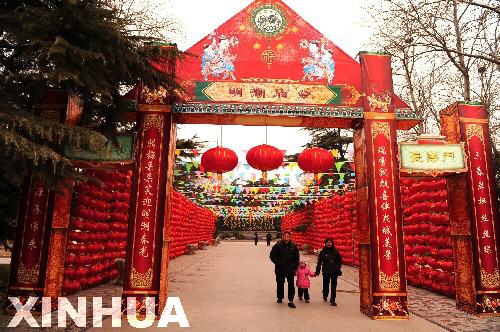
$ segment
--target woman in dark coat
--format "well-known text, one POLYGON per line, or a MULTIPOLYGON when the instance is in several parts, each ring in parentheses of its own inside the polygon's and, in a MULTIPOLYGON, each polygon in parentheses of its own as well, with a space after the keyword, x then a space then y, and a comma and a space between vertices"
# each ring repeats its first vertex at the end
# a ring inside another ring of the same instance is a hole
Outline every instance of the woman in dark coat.
POLYGON ((256 246, 258 242, 258 235, 256 231, 254 234, 254 242, 256 246))
POLYGON ((319 255, 316 270, 316 275, 319 275, 322 269, 323 275, 323 300, 327 301, 330 285, 331 287, 330 298, 330 302, 332 306, 337 306, 336 301, 336 294, 337 280, 338 276, 342 275, 341 269, 342 263, 341 255, 335 247, 334 242, 332 238, 327 238, 324 242, 324 246, 319 255))

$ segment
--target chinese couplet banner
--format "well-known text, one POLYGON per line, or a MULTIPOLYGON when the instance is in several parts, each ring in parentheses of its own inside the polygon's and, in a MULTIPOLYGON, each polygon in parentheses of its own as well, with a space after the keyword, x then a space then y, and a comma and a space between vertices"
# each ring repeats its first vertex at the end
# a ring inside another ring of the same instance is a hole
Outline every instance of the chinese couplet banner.
POLYGON ((135 173, 133 198, 130 225, 129 241, 127 257, 127 274, 124 287, 124 296, 134 296, 139 298, 147 296, 157 296, 159 284, 159 265, 161 257, 161 228, 163 224, 163 215, 165 196, 166 161, 168 145, 166 134, 170 124, 166 114, 147 112, 141 114, 142 120, 140 135, 138 142, 137 161, 137 168, 135 173))
POLYGON ((15 273, 11 273, 9 285, 9 296, 13 296, 25 294, 35 294, 42 295, 45 281, 45 270, 48 246, 48 239, 50 228, 51 211, 49 211, 49 201, 53 198, 49 190, 39 181, 30 176, 27 181, 24 188, 22 203, 18 213, 18 226, 16 236, 13 257, 11 266, 15 273))
POLYGON ((475 242, 476 260, 478 264, 477 275, 479 281, 477 285, 479 294, 483 291, 500 290, 500 280, 497 242, 498 212, 493 201, 494 193, 493 180, 494 174, 491 156, 491 143, 489 137, 489 131, 486 121, 486 114, 483 106, 459 105, 459 110, 461 117, 461 123, 462 137, 465 141, 469 167, 469 186, 471 207, 473 215, 473 225, 475 242))

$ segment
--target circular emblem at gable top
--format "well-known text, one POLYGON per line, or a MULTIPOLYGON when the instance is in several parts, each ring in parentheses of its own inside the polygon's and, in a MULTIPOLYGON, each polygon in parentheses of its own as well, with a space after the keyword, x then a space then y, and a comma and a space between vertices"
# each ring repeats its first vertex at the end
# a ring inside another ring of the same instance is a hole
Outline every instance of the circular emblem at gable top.
POLYGON ((272 37, 278 35, 284 31, 286 27, 287 23, 286 17, 283 11, 278 7, 271 4, 267 4, 257 7, 252 13, 252 24, 257 33, 261 34, 268 37, 272 37))

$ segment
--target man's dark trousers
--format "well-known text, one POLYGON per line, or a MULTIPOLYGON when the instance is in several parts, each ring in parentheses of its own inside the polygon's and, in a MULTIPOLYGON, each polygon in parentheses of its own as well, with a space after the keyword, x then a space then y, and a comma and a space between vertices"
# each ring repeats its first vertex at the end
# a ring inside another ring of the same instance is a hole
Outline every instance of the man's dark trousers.
POLYGON ((293 301, 295 293, 294 276, 294 274, 286 274, 278 272, 276 272, 277 295, 278 300, 279 299, 283 299, 284 297, 284 288, 285 278, 288 284, 288 299, 289 301, 293 301))

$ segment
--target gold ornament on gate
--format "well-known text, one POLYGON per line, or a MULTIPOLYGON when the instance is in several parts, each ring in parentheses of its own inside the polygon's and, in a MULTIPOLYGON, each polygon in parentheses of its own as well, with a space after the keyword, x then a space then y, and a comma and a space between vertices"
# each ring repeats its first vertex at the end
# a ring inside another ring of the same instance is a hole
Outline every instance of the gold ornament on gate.
POLYGON ((159 130, 161 130, 163 125, 163 118, 161 115, 155 114, 149 114, 145 116, 144 121, 144 130, 147 130, 151 128, 155 128, 159 130))
POLYGON ((385 122, 373 122, 371 132, 372 130, 372 136, 374 140, 379 134, 380 134, 384 136, 388 139, 390 139, 391 135, 390 130, 389 123, 385 122))
POLYGON ((467 139, 470 140, 472 136, 476 136, 482 141, 484 141, 484 137, 483 130, 481 126, 476 124, 466 125, 466 131, 467 139))
POLYGON ((30 268, 25 267, 25 265, 21 262, 19 265, 18 273, 17 277, 17 281, 23 283, 36 283, 38 282, 39 272, 39 266, 38 264, 30 268))
POLYGON ((380 284, 383 289, 388 290, 398 290, 400 286, 400 277, 398 272, 396 272, 392 275, 389 276, 385 274, 385 273, 381 271, 380 274, 380 284))
POLYGON ((370 96, 366 96, 369 102, 370 109, 373 113, 374 112, 379 108, 382 112, 387 113, 388 112, 392 102, 392 97, 390 92, 386 91, 386 92, 379 94, 375 94, 375 93, 370 96))
POLYGON ((143 273, 141 273, 135 270, 135 268, 132 268, 131 277, 131 287, 134 288, 150 288, 152 284, 153 275, 152 274, 152 268, 149 268, 147 272, 143 273))
POLYGON ((486 272, 484 269, 481 269, 481 284, 483 287, 490 288, 496 287, 500 286, 500 276, 499 271, 500 270, 496 269, 491 273, 486 272))
POLYGON ((161 86, 157 89, 151 90, 147 87, 145 86, 143 87, 142 96, 144 101, 148 104, 159 103, 163 103, 165 98, 167 97, 168 91, 162 86, 161 86))

